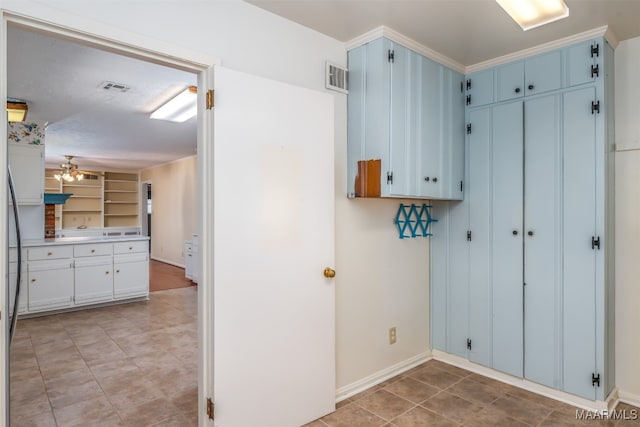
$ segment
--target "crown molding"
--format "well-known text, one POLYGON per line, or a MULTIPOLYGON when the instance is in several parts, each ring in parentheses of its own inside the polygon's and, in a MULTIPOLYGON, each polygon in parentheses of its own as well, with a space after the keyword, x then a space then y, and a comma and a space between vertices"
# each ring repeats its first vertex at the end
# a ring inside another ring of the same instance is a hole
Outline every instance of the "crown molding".
POLYGON ((546 43, 509 54, 475 64, 466 67, 466 73, 469 73, 490 68, 507 63, 550 51, 584 41, 599 37, 602 37, 609 33, 611 38, 616 41, 615 46, 608 37, 607 39, 614 48, 617 46, 617 40, 612 32, 608 32, 608 27, 604 26, 546 43))
POLYGON ((465 66, 454 60, 426 46, 421 44, 391 28, 384 26, 380 26, 370 31, 359 36, 345 43, 346 50, 350 50, 357 47, 382 37, 386 38, 400 44, 405 47, 439 63, 464 74, 465 72, 465 66))
POLYGON ((382 37, 389 39, 446 66, 464 74, 482 70, 553 50, 598 37, 604 37, 615 50, 619 42, 614 32, 607 25, 529 48, 471 65, 466 67, 458 62, 426 46, 421 44, 391 28, 384 26, 379 26, 345 43, 346 50, 350 50, 382 37))

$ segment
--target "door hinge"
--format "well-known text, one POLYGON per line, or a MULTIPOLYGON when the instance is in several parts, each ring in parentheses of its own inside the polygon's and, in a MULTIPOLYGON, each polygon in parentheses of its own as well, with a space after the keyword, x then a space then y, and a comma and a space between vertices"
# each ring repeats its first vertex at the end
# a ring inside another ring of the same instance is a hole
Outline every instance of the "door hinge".
POLYGON ((207 110, 211 110, 214 106, 214 90, 208 90, 206 94, 206 108, 207 110))
POLYGON ((472 132, 472 126, 471 124, 467 124, 466 127, 466 132, 467 134, 471 134, 472 132))
POLYGON ((463 181, 460 181, 460 190, 462 193, 463 189, 463 181))
POLYGON ((592 385, 595 387, 600 387, 600 374, 592 373, 592 385))
POLYGON ((395 54, 394 50, 388 50, 388 62, 393 63, 394 63, 395 55, 395 54))
POLYGON ((467 79, 466 82, 466 90, 470 90, 471 88, 471 79, 467 79))
POLYGON ((472 239, 472 233, 471 231, 467 231, 466 235, 467 239, 467 241, 471 241, 472 239))
POLYGON ((597 77, 599 77, 599 64, 597 64, 591 66, 591 78, 594 78, 594 74, 597 77))
POLYGON ((215 415, 214 408, 214 404, 212 399, 211 398, 207 398, 206 405, 207 414, 210 420, 214 420, 214 413, 215 415))
POLYGON ((600 102, 599 100, 597 101, 592 101, 592 107, 591 105, 592 110, 592 114, 594 114, 596 111, 599 115, 600 111, 600 102))
POLYGON ((598 248, 599 251, 600 249, 600 237, 598 236, 597 238, 592 236, 592 249, 598 248))
POLYGON ((593 59, 594 55, 597 57, 599 56, 599 45, 597 42, 596 44, 591 46, 591 56, 593 59))
POLYGON ((468 338, 467 341, 467 349, 470 350, 472 349, 472 343, 471 339, 468 338))
POLYGON ((393 172, 387 172, 387 184, 393 184, 393 172))
POLYGON ((466 105, 470 105, 471 103, 471 95, 467 95, 466 98, 466 105))

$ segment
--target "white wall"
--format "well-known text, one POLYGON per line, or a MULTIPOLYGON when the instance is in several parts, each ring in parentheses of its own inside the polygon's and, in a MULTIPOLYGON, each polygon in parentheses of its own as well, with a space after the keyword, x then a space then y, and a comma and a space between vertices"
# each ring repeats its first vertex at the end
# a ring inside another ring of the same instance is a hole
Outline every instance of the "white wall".
POLYGON ((158 260, 184 266, 184 241, 192 239, 192 234, 197 232, 198 222, 196 196, 198 187, 197 176, 197 157, 193 156, 184 159, 142 170, 140 174, 142 182, 151 182, 152 186, 151 257, 158 260))
POLYGON ((640 402, 640 317, 640 149, 640 87, 638 83, 638 70, 640 70, 640 37, 620 43, 615 53, 615 89, 616 141, 618 149, 637 148, 638 150, 616 152, 616 237, 616 270, 616 319, 616 384, 621 392, 621 396, 640 402))
MULTIPOLYGON (((341 387, 428 350, 428 240, 398 240, 393 221, 399 201, 346 199, 346 95, 330 92, 335 95, 336 157, 336 238, 337 386, 341 387), (398 342, 394 346, 387 345, 387 328, 397 326, 398 342)), ((317 90, 324 90, 324 63, 328 60, 346 66, 346 52, 342 43, 237 0, 200 1, 168 0, 162 2, 138 0, 0 0, 2 8, 54 22, 58 14, 81 17, 183 48, 221 58, 223 66, 317 90)), ((101 31, 96 24, 93 31, 101 31)))

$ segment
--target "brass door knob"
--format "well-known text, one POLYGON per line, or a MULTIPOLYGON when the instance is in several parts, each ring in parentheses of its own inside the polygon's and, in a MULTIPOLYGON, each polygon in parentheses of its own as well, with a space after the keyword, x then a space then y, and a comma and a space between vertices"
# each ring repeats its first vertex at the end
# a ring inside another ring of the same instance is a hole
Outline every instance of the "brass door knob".
POLYGON ((323 273, 325 278, 334 278, 336 274, 335 270, 332 269, 328 267, 324 269, 323 273))

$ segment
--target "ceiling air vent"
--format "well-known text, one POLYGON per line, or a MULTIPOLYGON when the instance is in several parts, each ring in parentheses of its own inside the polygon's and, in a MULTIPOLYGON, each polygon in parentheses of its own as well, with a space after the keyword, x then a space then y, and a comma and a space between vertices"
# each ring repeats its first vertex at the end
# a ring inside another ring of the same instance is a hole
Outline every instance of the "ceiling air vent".
POLYGON ((348 93, 348 89, 347 84, 348 73, 347 69, 341 67, 326 61, 326 88, 337 91, 343 93, 348 93))
POLYGON ((126 85, 121 83, 117 83, 108 81, 105 81, 101 83, 99 87, 105 90, 124 92, 127 92, 130 88, 130 87, 126 85))

